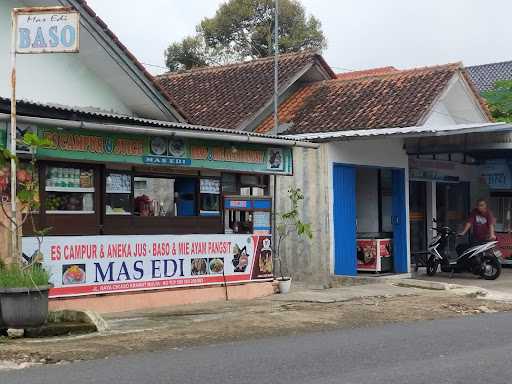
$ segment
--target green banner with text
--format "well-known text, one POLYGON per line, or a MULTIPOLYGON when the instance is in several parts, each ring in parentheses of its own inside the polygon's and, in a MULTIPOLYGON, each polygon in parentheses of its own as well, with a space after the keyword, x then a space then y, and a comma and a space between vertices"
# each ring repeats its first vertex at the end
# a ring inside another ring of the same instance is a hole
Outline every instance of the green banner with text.
POLYGON ((174 137, 149 136, 109 133, 108 134, 91 131, 38 128, 38 134, 52 142, 51 146, 38 149, 38 157, 48 157, 61 159, 93 161, 111 163, 125 163, 142 165, 202 168, 220 170, 291 175, 293 171, 291 148, 253 144, 235 143, 185 139, 174 137))

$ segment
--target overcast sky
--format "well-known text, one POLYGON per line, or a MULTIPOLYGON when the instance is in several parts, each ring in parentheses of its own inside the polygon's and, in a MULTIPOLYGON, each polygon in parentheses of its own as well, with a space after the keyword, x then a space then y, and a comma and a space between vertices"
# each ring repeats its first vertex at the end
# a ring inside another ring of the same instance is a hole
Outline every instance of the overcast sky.
MULTIPOLYGON (((463 61, 466 66, 499 61, 512 60, 512 1, 508 0, 301 0, 308 12, 321 20, 323 29, 328 41, 328 49, 323 53, 327 61, 338 72, 391 65, 403 68, 463 61)), ((168 44, 194 32, 195 26, 203 17, 212 16, 222 0, 88 0, 89 5, 103 18, 120 39, 143 63, 164 66, 164 51, 168 44)), ((160 67, 147 67, 154 73, 163 72, 160 67)))

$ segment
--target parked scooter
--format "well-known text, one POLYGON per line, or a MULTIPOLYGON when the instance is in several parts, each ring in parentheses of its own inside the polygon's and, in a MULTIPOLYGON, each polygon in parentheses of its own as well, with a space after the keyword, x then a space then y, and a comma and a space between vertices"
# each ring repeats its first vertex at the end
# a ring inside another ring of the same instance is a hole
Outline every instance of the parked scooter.
POLYGON ((440 265, 443 272, 448 272, 451 274, 461 272, 469 272, 488 280, 495 280, 500 276, 502 267, 500 261, 502 257, 501 251, 497 249, 497 241, 488 241, 470 245, 468 244, 458 246, 455 253, 448 251, 448 241, 450 237, 456 237, 457 233, 452 229, 446 226, 437 226, 431 228, 436 232, 436 236, 433 238, 428 247, 428 256, 426 266, 428 276, 434 276, 438 270, 440 265))

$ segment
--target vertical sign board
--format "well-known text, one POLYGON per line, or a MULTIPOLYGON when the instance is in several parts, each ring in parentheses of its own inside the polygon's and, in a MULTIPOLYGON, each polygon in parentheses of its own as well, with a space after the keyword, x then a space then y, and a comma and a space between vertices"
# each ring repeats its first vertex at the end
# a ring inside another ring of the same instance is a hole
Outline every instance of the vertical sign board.
POLYGON ((38 8, 32 9, 28 8, 15 10, 16 20, 15 19, 16 47, 16 53, 21 54, 54 53, 75 53, 79 51, 79 13, 71 11, 66 8, 38 8))

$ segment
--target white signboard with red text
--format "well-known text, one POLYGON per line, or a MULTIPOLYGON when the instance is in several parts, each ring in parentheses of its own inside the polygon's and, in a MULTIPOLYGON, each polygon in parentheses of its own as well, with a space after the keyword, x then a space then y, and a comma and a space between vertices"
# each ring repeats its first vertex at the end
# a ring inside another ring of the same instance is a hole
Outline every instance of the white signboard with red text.
POLYGON ((54 285, 50 292, 50 297, 58 297, 180 287, 239 282, 272 278, 272 256, 270 236, 240 235, 157 235, 147 236, 137 235, 135 236, 67 236, 45 237, 40 247, 36 238, 27 237, 23 239, 23 257, 28 260, 41 260, 42 266, 51 273, 50 282, 54 285))

